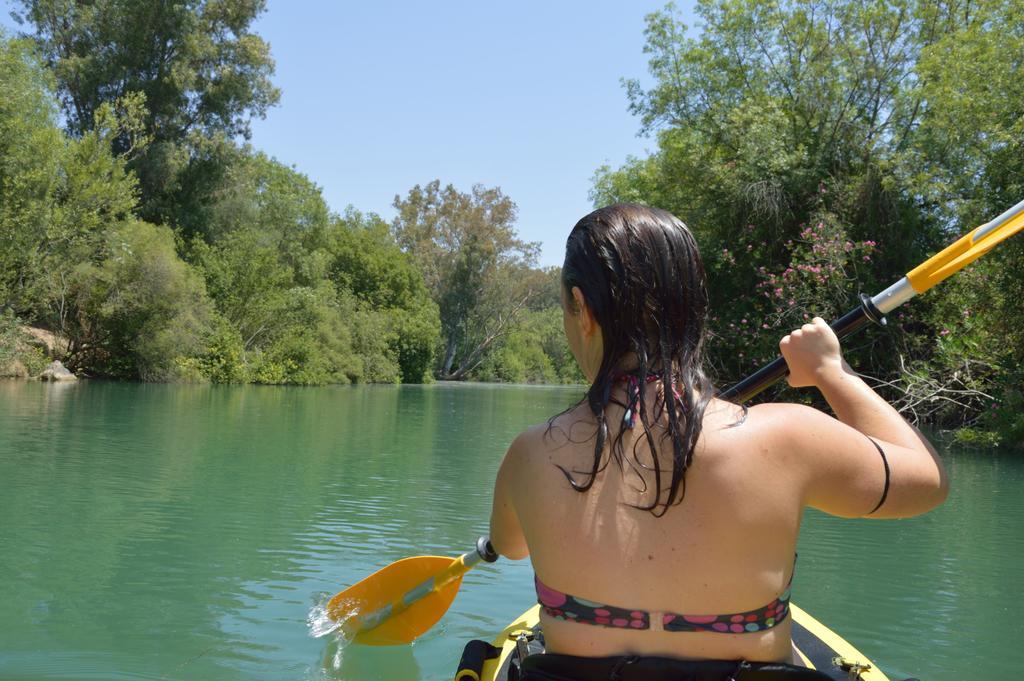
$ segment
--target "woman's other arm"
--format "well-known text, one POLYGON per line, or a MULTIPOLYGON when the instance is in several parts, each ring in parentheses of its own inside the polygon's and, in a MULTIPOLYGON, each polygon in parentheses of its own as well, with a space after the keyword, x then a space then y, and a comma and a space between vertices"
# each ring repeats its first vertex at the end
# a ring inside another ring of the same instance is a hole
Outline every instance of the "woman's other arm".
POLYGON ((520 450, 524 438, 520 435, 512 444, 506 454, 499 469, 495 485, 490 525, 490 536, 493 547, 501 555, 513 560, 518 560, 528 556, 529 552, 518 515, 515 509, 513 492, 516 488, 523 456, 520 450))

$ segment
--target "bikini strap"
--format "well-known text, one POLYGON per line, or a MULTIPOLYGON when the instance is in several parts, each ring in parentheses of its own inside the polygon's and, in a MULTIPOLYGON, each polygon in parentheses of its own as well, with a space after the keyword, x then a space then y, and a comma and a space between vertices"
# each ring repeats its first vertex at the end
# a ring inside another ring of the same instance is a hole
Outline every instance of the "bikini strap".
MULTIPOLYGON (((635 373, 627 372, 613 374, 613 382, 623 381, 627 383, 626 389, 627 398, 622 421, 624 428, 634 429, 639 408, 640 394, 640 383, 639 378, 635 373)), ((678 403, 685 409, 685 404, 681 395, 673 384, 671 388, 674 396, 678 403)), ((662 378, 656 374, 647 374, 646 383, 656 382, 662 378)))

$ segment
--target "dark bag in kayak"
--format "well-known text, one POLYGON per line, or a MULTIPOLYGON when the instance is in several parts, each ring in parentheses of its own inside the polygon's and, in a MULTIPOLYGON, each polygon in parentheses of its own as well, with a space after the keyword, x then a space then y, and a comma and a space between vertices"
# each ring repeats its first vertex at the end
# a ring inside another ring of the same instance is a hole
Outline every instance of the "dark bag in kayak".
POLYGON ((713 660, 701 661, 654 657, 621 656, 598 658, 591 658, 557 654, 531 654, 520 662, 519 681, 833 681, 831 677, 819 671, 783 663, 765 663, 713 660))

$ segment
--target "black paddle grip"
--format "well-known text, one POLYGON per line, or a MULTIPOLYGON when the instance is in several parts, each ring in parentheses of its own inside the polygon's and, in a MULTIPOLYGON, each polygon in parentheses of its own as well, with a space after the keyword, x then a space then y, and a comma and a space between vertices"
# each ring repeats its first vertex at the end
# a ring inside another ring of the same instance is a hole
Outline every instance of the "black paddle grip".
MULTIPOLYGON (((788 375, 788 367, 784 358, 780 356, 741 381, 719 394, 721 398, 731 400, 737 403, 744 403, 788 375)), ((876 307, 869 296, 860 294, 860 304, 830 324, 838 337, 842 339, 858 331, 870 322, 885 325, 886 321, 883 314, 876 307)))

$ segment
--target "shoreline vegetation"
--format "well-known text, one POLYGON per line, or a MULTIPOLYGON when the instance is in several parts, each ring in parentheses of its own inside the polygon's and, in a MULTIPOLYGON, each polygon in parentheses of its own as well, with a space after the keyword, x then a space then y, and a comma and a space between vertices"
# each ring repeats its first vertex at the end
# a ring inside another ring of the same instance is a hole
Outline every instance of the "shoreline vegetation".
MULTIPOLYGON (((573 384, 582 380, 563 338, 557 268, 537 268, 538 245, 517 236, 515 202, 496 187, 457 188, 434 179, 395 196, 393 221, 355 208, 332 211, 314 182, 248 144, 250 121, 268 115, 279 98, 269 44, 251 30, 263 2, 173 3, 121 0, 95 5, 25 0, 14 3, 20 34, 0 33, 0 342, 0 369, 33 375, 54 358, 79 375, 131 380, 312 385, 458 380, 573 384)), ((1004 48, 1003 29, 1024 30, 1024 0, 986 0, 966 6, 843 0, 823 6, 786 0, 700 0, 695 8, 703 29, 689 32, 672 4, 646 18, 647 77, 623 80, 626 104, 653 147, 649 155, 595 170, 592 193, 594 205, 630 200, 671 210, 691 226, 703 248, 712 298, 708 360, 719 384, 732 382, 776 356, 778 337, 815 314, 834 319, 861 291, 874 292, 973 225, 981 224, 1024 196, 1024 95, 1017 86, 1020 55, 1004 48)), ((902 412, 920 423, 959 431, 964 439, 1019 448, 1024 439, 1024 247, 1012 240, 889 320, 887 331, 868 332, 846 344, 848 357, 902 412)))

